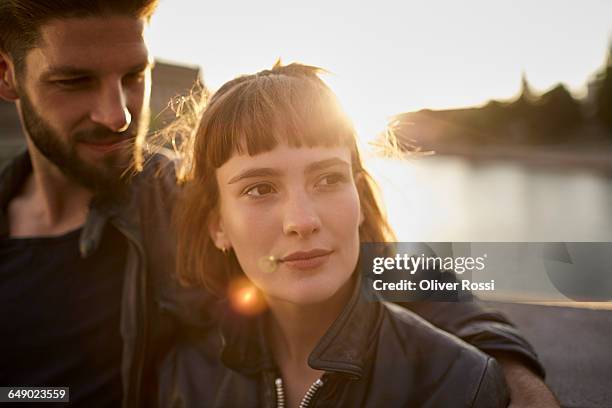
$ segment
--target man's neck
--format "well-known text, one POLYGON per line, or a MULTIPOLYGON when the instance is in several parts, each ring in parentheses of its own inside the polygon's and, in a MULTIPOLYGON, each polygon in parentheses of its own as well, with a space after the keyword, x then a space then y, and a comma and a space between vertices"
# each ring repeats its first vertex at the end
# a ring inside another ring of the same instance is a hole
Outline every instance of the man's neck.
POLYGON ((30 157, 32 165, 32 172, 24 184, 19 194, 10 201, 8 209, 8 214, 11 237, 25 237, 54 236, 61 235, 78 228, 84 224, 92 196, 92 192, 65 176, 57 166, 50 162, 33 146, 29 146, 30 157))

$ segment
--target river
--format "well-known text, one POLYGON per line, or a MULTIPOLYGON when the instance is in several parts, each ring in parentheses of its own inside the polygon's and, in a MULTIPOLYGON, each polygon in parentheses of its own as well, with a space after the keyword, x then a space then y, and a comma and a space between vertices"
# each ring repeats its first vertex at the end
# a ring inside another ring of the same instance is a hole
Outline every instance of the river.
POLYGON ((548 241, 612 241, 612 178, 588 169, 548 167, 508 161, 472 162, 459 156, 420 156, 404 160, 367 159, 366 164, 381 186, 385 204, 399 241, 548 241))

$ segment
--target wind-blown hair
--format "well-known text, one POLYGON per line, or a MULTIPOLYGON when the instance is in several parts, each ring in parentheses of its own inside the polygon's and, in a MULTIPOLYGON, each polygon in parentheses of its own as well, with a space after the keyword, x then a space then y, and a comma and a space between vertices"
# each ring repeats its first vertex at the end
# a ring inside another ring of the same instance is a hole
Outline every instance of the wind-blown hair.
POLYGON ((197 106, 188 108, 188 114, 166 131, 165 136, 181 153, 182 159, 177 170, 185 186, 176 209, 174 219, 177 230, 177 273, 182 282, 190 284, 202 284, 214 292, 223 295, 230 280, 243 273, 232 250, 226 255, 216 248, 208 230, 209 218, 218 211, 219 193, 215 171, 236 154, 254 155, 272 150, 279 144, 286 144, 292 147, 343 146, 349 148, 356 185, 365 219, 359 230, 360 242, 383 242, 393 240, 394 235, 379 203, 377 187, 362 164, 354 127, 341 108, 336 96, 320 78, 321 68, 293 63, 283 67, 278 61, 272 69, 234 79, 225 84, 213 95, 205 106, 203 101, 197 106), (194 129, 186 136, 185 130, 194 129))

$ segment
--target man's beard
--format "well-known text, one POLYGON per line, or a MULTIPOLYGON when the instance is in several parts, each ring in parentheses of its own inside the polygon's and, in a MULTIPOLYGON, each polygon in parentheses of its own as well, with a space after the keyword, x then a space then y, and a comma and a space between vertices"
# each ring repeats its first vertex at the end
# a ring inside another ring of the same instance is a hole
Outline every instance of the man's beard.
POLYGON ((61 138, 42 118, 36 111, 25 92, 21 92, 20 97, 21 110, 25 128, 32 142, 45 158, 58 167, 67 177, 98 195, 119 195, 124 192, 131 174, 129 170, 132 162, 132 154, 136 137, 144 137, 148 120, 148 109, 143 109, 140 119, 131 123, 128 129, 122 132, 114 132, 104 127, 98 125, 92 129, 76 132, 67 142, 62 142, 61 138), (120 138, 128 141, 125 147, 104 156, 94 164, 88 163, 78 155, 77 146, 78 142, 93 142, 109 138, 120 138))

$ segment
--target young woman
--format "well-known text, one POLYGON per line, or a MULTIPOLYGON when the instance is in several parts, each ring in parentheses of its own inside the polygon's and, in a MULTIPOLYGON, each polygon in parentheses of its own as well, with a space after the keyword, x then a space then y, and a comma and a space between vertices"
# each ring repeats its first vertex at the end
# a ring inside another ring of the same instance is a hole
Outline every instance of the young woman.
POLYGON ((391 407, 506 406, 508 399, 502 373, 494 360, 465 343, 437 329, 405 309, 383 302, 365 300, 357 267, 361 242, 387 242, 394 237, 376 199, 374 184, 361 163, 354 128, 340 108, 335 96, 319 77, 317 68, 296 64, 286 66, 276 65, 270 70, 238 78, 224 85, 214 94, 199 119, 194 136, 183 145, 193 155, 184 164, 186 178, 185 193, 177 213, 179 274, 183 280, 208 287, 229 301, 216 329, 192 334, 178 341, 161 366, 160 399, 161 406, 278 407, 337 406, 391 407))

